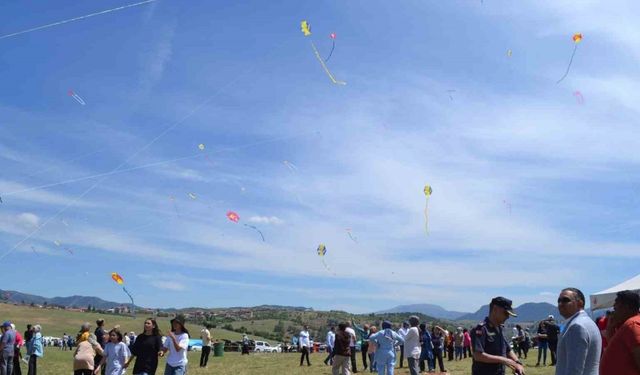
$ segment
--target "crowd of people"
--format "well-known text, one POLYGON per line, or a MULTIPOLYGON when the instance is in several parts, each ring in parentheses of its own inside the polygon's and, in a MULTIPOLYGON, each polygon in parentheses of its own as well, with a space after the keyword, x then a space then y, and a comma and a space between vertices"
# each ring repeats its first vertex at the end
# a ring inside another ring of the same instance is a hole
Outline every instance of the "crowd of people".
MULTIPOLYGON (((517 316, 509 299, 498 296, 491 301, 488 315, 483 322, 468 330, 460 327, 450 331, 435 324, 420 323, 418 316, 412 316, 396 330, 390 321, 383 321, 379 326, 344 322, 330 329, 326 336, 327 354, 324 363, 331 366, 333 375, 357 373, 358 337, 363 369, 383 375, 393 375, 396 364, 403 368, 405 358, 411 375, 417 375, 423 372, 446 372, 444 361, 460 361, 471 358, 471 375, 504 375, 506 366, 518 375, 525 375, 525 369, 521 359, 526 357, 532 341, 529 331, 517 324, 510 340, 504 326, 509 316, 517 316)), ((613 310, 594 322, 584 310, 585 295, 575 287, 561 290, 557 301, 559 312, 565 320, 562 330, 551 315, 537 325, 534 338, 538 347, 537 366, 546 364, 548 348, 550 354, 550 365, 555 366, 555 375, 640 375, 640 294, 632 291, 618 291, 613 310)), ((132 332, 124 335, 117 326, 106 332, 104 320, 96 320, 96 329, 92 332, 90 323, 84 323, 74 340, 64 334, 60 350, 73 350, 73 375, 122 375, 135 359, 132 374, 137 375, 152 375, 156 373, 159 357, 167 356, 164 375, 183 375, 187 373, 189 334, 182 316, 170 320, 172 330, 163 336, 154 318, 144 320, 143 332, 137 336, 132 332)), ((1 325, 0 348, 0 375, 22 375, 20 361, 27 363, 28 375, 37 375, 38 359, 43 357, 45 345, 40 325, 28 325, 23 336, 10 321, 6 321, 1 325), (21 357, 21 348, 26 346, 26 358, 21 357)), ((301 353, 299 366, 311 366, 309 354, 312 350, 312 342, 308 327, 304 326, 298 337, 298 345, 301 353)), ((209 326, 200 331, 203 344, 200 366, 206 368, 212 341, 209 326)), ((243 354, 248 353, 248 336, 243 337, 243 354)))
MULTIPOLYGON (((497 297, 491 300, 489 314, 485 320, 470 330, 460 327, 451 332, 439 326, 420 323, 418 316, 412 316, 395 331, 390 321, 383 321, 379 330, 376 326, 366 324, 362 326, 349 322, 340 323, 328 331, 326 341, 328 355, 324 361, 324 365, 331 365, 333 375, 357 373, 357 339, 361 338, 362 369, 382 375, 393 375, 397 357, 399 354, 399 367, 403 367, 405 357, 411 375, 417 375, 424 371, 435 372, 437 364, 441 373, 447 372, 443 360, 458 361, 468 357, 472 359, 471 370, 472 375, 505 375, 505 367, 509 367, 516 375, 525 375, 525 369, 521 358, 526 358, 532 341, 528 330, 517 324, 513 336, 510 340, 503 326, 510 316, 517 316, 509 299, 502 297, 497 297)), ((550 355, 550 366, 556 366, 555 375, 640 375, 640 296, 636 291, 618 291, 613 310, 595 323, 584 310, 585 302, 584 294, 578 288, 566 288, 561 291, 557 301, 559 311, 565 321, 562 331, 551 314, 537 325, 534 338, 538 347, 538 356, 536 366, 546 366, 548 349, 550 355)), ((300 367, 306 362, 309 367, 310 333, 305 325, 299 336, 300 356, 300 367)))

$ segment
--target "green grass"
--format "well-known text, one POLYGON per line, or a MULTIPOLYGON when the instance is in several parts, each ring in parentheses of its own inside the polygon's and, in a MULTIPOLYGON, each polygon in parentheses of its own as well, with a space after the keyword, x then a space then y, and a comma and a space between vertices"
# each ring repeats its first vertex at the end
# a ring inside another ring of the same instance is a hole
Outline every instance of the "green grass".
MULTIPOLYGON (((322 365, 325 353, 311 353, 312 367, 299 367, 299 353, 265 353, 243 356, 238 353, 225 352, 223 357, 211 357, 207 369, 198 368, 200 352, 189 352, 189 375, 215 374, 220 375, 280 375, 285 374, 326 375, 331 373, 330 367, 322 365)), ((87 321, 92 323, 99 318, 104 318, 108 329, 119 323, 125 331, 140 332, 145 316, 139 316, 136 320, 116 315, 106 315, 34 308, 0 304, 0 320, 10 320, 23 332, 27 323, 43 325, 43 335, 60 337, 62 333, 75 334, 83 322, 87 321)), ((67 375, 72 373, 72 352, 62 351, 58 348, 45 347, 45 356, 38 363, 38 375, 67 375)), ((534 367, 537 352, 533 350, 526 362, 526 371, 528 375, 553 375, 554 367, 534 367)), ((444 362, 451 375, 471 375, 471 360, 467 359, 459 362, 444 362)), ((241 334, 216 328, 212 333, 214 338, 234 340, 240 339, 241 334)), ((186 324, 196 338, 200 329, 198 325, 186 324)), ((159 318, 159 325, 165 330, 169 327, 168 318, 159 318)), ((404 375, 409 374, 407 368, 397 369, 396 374, 404 375)), ((160 365, 157 374, 162 374, 164 367, 164 359, 160 359, 160 365)), ((358 366, 361 366, 361 358, 358 352, 358 366)), ((22 362, 23 373, 26 373, 26 365, 22 362)), ((248 329, 250 322, 243 322, 248 329)))
MULTIPOLYGON (((243 356, 238 353, 225 353, 223 357, 210 357, 208 369, 200 369, 198 365, 200 353, 196 352, 190 352, 188 369, 189 375, 204 375, 208 374, 225 375, 278 375, 287 374, 298 375, 327 375, 331 373, 330 366, 324 366, 322 362, 325 357, 325 353, 316 353, 310 355, 312 367, 299 367, 299 354, 293 353, 252 354, 248 356, 243 356)), ((72 352, 64 352, 58 349, 46 348, 45 357, 38 362, 38 374, 47 375, 66 375, 72 373, 72 352)), ((470 359, 456 362, 444 362, 451 375, 471 375, 471 363, 470 359)), ((537 368, 535 366, 534 351, 526 362, 526 375, 553 375, 555 368, 550 366, 537 368)), ((396 369, 395 374, 408 375, 409 371, 405 368, 401 369, 396 369)), ((164 359, 161 359, 159 369, 156 374, 161 375, 164 368, 164 359)), ((358 352, 358 366, 362 365, 360 356, 358 352)), ((22 363, 23 373, 26 373, 26 365, 22 363)), ((362 371, 360 367, 360 374, 370 374, 362 371)), ((126 373, 131 374, 130 370, 126 373)))

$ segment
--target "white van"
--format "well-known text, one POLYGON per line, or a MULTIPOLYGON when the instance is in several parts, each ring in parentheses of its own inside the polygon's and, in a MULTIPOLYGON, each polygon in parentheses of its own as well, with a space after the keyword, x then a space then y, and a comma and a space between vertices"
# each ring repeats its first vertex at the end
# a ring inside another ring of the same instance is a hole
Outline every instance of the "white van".
POLYGON ((255 347, 254 352, 259 353, 259 352, 276 353, 279 351, 276 347, 271 347, 269 343, 264 341, 255 341, 255 347))

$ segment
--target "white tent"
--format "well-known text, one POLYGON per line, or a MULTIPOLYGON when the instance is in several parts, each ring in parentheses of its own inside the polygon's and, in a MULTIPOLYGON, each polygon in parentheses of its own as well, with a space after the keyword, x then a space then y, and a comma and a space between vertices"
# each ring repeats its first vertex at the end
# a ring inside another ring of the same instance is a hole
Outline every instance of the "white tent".
POLYGON ((612 287, 594 294, 590 295, 590 308, 592 311, 600 309, 604 309, 612 307, 614 303, 616 297, 616 293, 623 290, 631 290, 640 293, 640 274, 630 279, 612 287))

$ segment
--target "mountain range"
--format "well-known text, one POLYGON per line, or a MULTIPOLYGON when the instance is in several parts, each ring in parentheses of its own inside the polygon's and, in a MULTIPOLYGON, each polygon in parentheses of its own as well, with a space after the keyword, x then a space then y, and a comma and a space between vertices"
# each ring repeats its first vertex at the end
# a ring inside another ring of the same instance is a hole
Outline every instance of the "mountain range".
POLYGON ((381 314, 386 313, 420 313, 440 319, 455 320, 461 316, 469 314, 465 312, 449 311, 438 305, 432 304, 413 304, 409 305, 401 305, 385 310, 376 312, 381 314))
POLYGON ((130 304, 117 302, 107 301, 97 297, 80 296, 58 297, 49 298, 15 291, 5 290, 0 290, 1 299, 11 302, 26 304, 51 305, 75 308, 86 308, 90 305, 95 308, 104 310, 130 304))
MULTIPOLYGON (((413 312, 420 313, 442 319, 461 321, 470 321, 477 322, 481 321, 488 315, 489 309, 489 305, 485 305, 473 313, 469 313, 446 310, 440 306, 432 304, 414 304, 412 305, 400 305, 384 311, 380 311, 377 313, 402 312, 409 313, 413 312)), ((532 322, 544 319, 553 314, 556 319, 561 319, 556 306, 543 302, 541 303, 525 303, 515 308, 518 317, 513 317, 508 320, 511 322, 532 322)))

